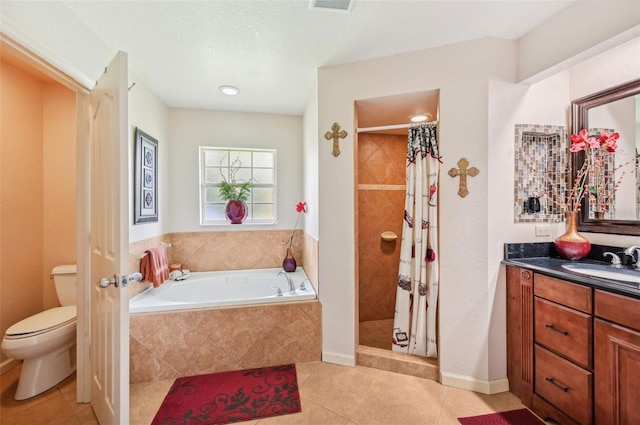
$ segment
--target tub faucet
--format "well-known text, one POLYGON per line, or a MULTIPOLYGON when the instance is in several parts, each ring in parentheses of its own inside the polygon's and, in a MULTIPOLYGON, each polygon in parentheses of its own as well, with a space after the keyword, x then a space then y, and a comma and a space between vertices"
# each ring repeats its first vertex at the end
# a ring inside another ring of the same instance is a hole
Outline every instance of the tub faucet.
POLYGON ((625 248, 624 254, 630 256, 635 259, 636 263, 634 267, 635 267, 636 270, 640 271, 640 246, 632 246, 626 249, 625 248))
POLYGON ((287 280, 288 285, 289 287, 289 291, 291 294, 295 294, 295 285, 292 279, 286 272, 282 271, 281 271, 277 274, 280 275, 284 275, 287 280))

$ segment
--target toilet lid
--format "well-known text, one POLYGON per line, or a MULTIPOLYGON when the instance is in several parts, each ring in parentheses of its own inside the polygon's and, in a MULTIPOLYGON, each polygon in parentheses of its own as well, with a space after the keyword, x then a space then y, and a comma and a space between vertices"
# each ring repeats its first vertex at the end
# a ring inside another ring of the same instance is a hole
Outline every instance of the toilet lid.
POLYGON ((57 307, 38 313, 23 320, 9 327, 6 332, 6 337, 26 337, 31 335, 43 333, 59 327, 63 326, 76 320, 76 306, 65 306, 61 307, 57 307))

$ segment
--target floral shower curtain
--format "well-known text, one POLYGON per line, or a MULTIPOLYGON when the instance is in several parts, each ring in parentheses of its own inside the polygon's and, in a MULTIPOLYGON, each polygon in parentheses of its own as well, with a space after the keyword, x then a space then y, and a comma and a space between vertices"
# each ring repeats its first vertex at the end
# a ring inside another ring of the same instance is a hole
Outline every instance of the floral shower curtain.
POLYGON ((437 254, 438 250, 437 195, 440 159, 438 154, 437 135, 437 124, 429 123, 409 128, 406 164, 406 194, 395 309, 392 350, 394 351, 437 358, 436 329, 436 312, 438 296, 439 275, 437 254))

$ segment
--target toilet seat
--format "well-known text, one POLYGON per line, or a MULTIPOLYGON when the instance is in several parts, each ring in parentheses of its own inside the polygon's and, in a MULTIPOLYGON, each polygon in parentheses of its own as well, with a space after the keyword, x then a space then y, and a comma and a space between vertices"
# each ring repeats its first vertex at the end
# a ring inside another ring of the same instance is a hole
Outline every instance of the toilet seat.
POLYGON ((8 328, 5 334, 5 339, 11 340, 28 338, 46 333, 65 326, 76 321, 77 311, 76 306, 65 306, 61 307, 56 307, 39 313, 22 320, 8 328))

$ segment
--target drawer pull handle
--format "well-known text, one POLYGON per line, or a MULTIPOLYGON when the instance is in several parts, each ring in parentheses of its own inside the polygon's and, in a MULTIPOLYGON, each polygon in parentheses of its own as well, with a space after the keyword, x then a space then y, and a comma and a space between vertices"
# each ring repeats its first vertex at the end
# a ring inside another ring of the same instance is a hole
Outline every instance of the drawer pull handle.
POLYGON ((552 324, 546 324, 545 326, 550 329, 554 331, 562 334, 562 335, 566 336, 570 333, 568 331, 564 331, 557 328, 552 324))
POLYGON ((565 393, 569 391, 569 388, 562 385, 556 382, 554 378, 552 378, 546 377, 545 379, 552 384, 560 389, 565 393))

